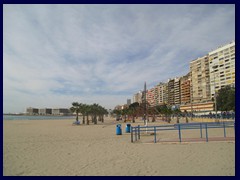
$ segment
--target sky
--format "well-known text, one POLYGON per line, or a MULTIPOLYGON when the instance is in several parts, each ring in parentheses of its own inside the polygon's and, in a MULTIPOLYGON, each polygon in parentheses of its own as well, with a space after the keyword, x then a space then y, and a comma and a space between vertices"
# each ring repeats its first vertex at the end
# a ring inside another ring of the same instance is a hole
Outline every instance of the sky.
POLYGON ((90 104, 97 103, 108 109, 112 109, 119 104, 126 104, 127 99, 132 99, 132 95, 143 89, 145 80, 149 89, 160 82, 166 82, 170 78, 179 77, 187 74, 190 69, 190 61, 205 55, 212 50, 235 39, 235 5, 227 4, 214 5, 208 4, 185 5, 181 4, 171 5, 164 4, 120 5, 108 5, 104 4, 92 5, 77 4, 73 5, 59 5, 3 4, 3 113, 12 113, 25 112, 27 107, 46 108, 54 108, 58 107, 67 108, 71 107, 72 102, 76 102, 90 104))

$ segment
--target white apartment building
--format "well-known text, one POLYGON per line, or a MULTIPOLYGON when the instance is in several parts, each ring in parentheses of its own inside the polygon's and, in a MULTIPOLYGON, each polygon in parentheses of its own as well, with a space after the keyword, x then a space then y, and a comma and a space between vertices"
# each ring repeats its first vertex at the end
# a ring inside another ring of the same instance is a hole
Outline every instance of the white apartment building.
POLYGON ((175 79, 174 77, 174 104, 176 105, 180 105, 181 103, 181 97, 180 82, 180 78, 176 77, 175 79))
POLYGON ((206 55, 202 57, 200 57, 190 62, 191 81, 191 98, 193 103, 198 103, 211 100, 210 92, 209 67, 209 57, 206 55))
POLYGON ((139 104, 142 103, 142 91, 139 91, 139 92, 133 95, 133 103, 138 102, 139 104))
POLYGON ((159 105, 167 104, 167 99, 168 101, 167 94, 167 83, 163 83, 161 82, 157 85, 158 95, 158 100, 157 98, 158 102, 158 106, 159 105))
POLYGON ((215 93, 216 92, 220 89, 227 85, 230 85, 235 86, 235 41, 233 41, 225 45, 219 47, 215 50, 209 52, 209 60, 210 80, 210 85, 211 97, 214 97, 215 93))

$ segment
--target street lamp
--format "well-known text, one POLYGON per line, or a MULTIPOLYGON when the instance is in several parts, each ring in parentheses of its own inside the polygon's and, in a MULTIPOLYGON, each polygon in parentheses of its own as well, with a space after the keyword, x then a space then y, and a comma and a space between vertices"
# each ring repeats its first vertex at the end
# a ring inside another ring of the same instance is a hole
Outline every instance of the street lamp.
POLYGON ((192 81, 190 84, 190 95, 191 109, 191 121, 193 121, 193 110, 192 97, 192 81))
MULTIPOLYGON (((214 79, 214 97, 215 111, 215 121, 217 121, 217 107, 216 94, 216 86, 215 77, 215 73, 213 70, 214 77, 213 75, 214 79)), ((215 65, 214 67, 213 65, 213 69, 217 68, 218 66, 219 65, 215 65)))

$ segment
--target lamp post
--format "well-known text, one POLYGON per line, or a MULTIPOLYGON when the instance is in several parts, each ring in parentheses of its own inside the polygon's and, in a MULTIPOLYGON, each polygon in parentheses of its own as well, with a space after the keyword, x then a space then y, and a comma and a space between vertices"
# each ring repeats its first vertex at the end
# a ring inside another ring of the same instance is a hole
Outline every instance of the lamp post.
POLYGON ((193 99, 192 95, 193 97, 192 92, 192 83, 190 86, 190 94, 191 108, 191 121, 193 121, 193 103, 192 105, 193 101, 192 103, 193 99))
MULTIPOLYGON (((216 96, 217 98, 216 93, 216 86, 215 77, 215 73, 213 70, 214 77, 213 75, 214 79, 214 97, 215 111, 215 121, 217 121, 217 105, 216 96)), ((217 68, 218 66, 219 65, 215 65, 214 67, 213 65, 213 68, 217 68)))

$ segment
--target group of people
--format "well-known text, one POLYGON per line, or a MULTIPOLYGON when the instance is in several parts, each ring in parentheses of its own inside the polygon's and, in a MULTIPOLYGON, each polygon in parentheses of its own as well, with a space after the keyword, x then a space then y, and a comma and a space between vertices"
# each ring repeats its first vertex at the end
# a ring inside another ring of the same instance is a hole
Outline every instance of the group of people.
MULTIPOLYGON (((217 118, 226 119, 234 119, 235 117, 235 113, 232 111, 233 112, 223 111, 219 114, 217 114, 217 118)), ((210 118, 215 118, 216 116, 216 114, 212 114, 211 111, 209 114, 210 118)))

